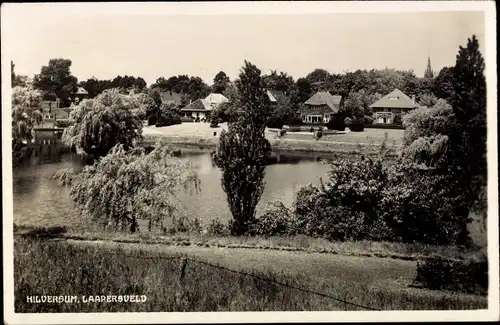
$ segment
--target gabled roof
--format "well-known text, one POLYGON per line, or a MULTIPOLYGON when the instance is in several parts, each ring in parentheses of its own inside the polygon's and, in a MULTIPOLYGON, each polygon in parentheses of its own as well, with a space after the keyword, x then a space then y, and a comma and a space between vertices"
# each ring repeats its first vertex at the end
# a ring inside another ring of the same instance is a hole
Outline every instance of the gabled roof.
POLYGON ((331 109, 334 113, 338 113, 340 109, 340 105, 342 98, 342 96, 338 95, 332 95, 327 91, 319 91, 316 93, 310 98, 305 102, 305 105, 310 106, 321 106, 325 105, 331 109))
POLYGON ((213 108, 207 100, 203 99, 200 98, 181 109, 181 111, 200 112, 211 111, 213 108))
POLYGON ((171 102, 175 102, 177 105, 181 103, 182 101, 181 95, 178 93, 170 91, 164 91, 166 92, 161 92, 160 96, 163 103, 171 102))
POLYGON ((227 102, 229 102, 228 98, 227 98, 223 95, 219 93, 211 93, 204 99, 211 104, 219 104, 227 102))
POLYGON ((285 103, 286 101, 286 95, 284 91, 278 90, 270 90, 271 93, 278 103, 285 103))
POLYGON ((86 95, 90 94, 84 89, 86 88, 80 87, 79 86, 75 94, 78 95, 86 95))
POLYGON ((398 89, 394 89, 394 90, 377 101, 370 106, 370 108, 401 108, 412 109, 420 106, 416 103, 408 96, 398 89))

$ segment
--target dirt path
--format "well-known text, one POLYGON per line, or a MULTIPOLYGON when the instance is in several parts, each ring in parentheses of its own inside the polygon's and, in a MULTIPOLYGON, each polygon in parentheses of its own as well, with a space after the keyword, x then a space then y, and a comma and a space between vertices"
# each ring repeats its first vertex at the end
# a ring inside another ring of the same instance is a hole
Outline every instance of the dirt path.
MULTIPOLYGON (((299 275, 307 279, 309 288, 315 288, 320 291, 324 286, 326 281, 344 284, 350 286, 362 286, 377 290, 400 292, 405 292, 424 297, 443 297, 451 294, 446 292, 425 290, 411 287, 416 271, 416 261, 410 261, 369 257, 348 256, 302 252, 296 252, 260 249, 249 249, 186 246, 169 246, 158 244, 140 244, 120 243, 108 241, 66 240, 69 244, 78 245, 104 246, 111 249, 121 249, 127 254, 140 255, 142 251, 155 252, 162 256, 184 255, 193 259, 223 266, 232 270, 250 272, 256 271, 267 272, 293 276, 299 275)), ((478 299, 478 296, 466 295, 460 295, 465 298, 478 299)))

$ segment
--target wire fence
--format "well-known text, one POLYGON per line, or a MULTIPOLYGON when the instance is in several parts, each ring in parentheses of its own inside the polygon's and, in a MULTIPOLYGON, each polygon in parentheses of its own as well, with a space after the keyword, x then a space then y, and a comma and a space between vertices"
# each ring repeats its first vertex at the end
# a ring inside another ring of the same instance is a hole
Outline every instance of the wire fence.
POLYGON ((367 310, 376 311, 380 311, 383 309, 376 308, 355 303, 327 294, 291 285, 287 283, 264 277, 254 274, 238 270, 231 269, 223 266, 195 259, 191 257, 179 255, 180 256, 165 256, 159 255, 155 257, 149 256, 150 257, 124 254, 125 257, 149 260, 181 260, 183 264, 182 264, 180 274, 181 280, 185 275, 185 271, 187 267, 187 262, 191 262, 232 273, 250 277, 260 280, 269 282, 280 286, 310 294, 330 299, 343 304, 367 310))

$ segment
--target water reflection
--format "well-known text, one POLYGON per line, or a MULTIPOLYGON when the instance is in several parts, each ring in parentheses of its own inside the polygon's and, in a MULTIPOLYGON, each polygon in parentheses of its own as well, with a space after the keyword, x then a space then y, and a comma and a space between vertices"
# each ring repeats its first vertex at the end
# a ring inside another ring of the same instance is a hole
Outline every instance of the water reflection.
MULTIPOLYGON (((53 174, 59 170, 65 168, 81 169, 83 165, 82 159, 76 154, 63 155, 47 163, 34 163, 14 171, 14 221, 23 223, 35 220, 39 220, 45 224, 49 222, 58 222, 69 226, 73 223, 78 222, 72 219, 74 208, 69 196, 68 190, 59 186, 52 178, 53 174)), ((256 212, 262 212, 272 201, 279 201, 287 205, 291 205, 299 188, 310 183, 319 185, 320 177, 325 177, 329 169, 328 165, 318 160, 332 157, 315 154, 279 153, 273 153, 266 171, 264 192, 256 212)), ((176 156, 183 161, 189 161, 198 174, 201 182, 201 191, 197 193, 178 193, 178 214, 191 218, 197 217, 202 219, 227 218, 231 217, 227 204, 226 196, 220 185, 221 175, 220 170, 212 163, 211 150, 191 148, 178 148, 176 156)))

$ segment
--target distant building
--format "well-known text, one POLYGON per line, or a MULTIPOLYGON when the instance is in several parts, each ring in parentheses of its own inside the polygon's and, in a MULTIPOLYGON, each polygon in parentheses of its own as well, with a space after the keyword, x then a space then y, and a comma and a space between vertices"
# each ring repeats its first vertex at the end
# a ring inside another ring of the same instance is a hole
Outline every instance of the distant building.
POLYGON ((205 99, 208 103, 213 109, 216 109, 220 104, 229 102, 229 99, 227 98, 223 95, 219 93, 210 93, 205 99))
POLYGON ((431 64, 430 57, 428 57, 428 61, 426 69, 424 74, 424 78, 431 79, 435 78, 434 77, 434 73, 432 69, 431 64))
POLYGON ((183 117, 192 117, 196 119, 196 118, 203 119, 203 118, 208 119, 211 112, 214 108, 208 100, 200 98, 193 102, 189 104, 180 110, 183 117))
POLYGON ((42 101, 41 106, 42 120, 45 125, 49 125, 54 124, 56 120, 65 120, 69 119, 69 116, 71 112, 71 108, 66 107, 66 108, 61 107, 61 102, 58 98, 54 101, 42 101))
POLYGON ((374 123, 379 124, 393 124, 394 120, 397 115, 401 116, 411 110, 419 107, 415 100, 415 95, 411 98, 398 89, 396 89, 391 92, 380 99, 371 105, 370 106, 374 114, 374 123))
POLYGON ((78 88, 74 95, 75 97, 74 101, 77 105, 81 100, 88 98, 89 96, 89 94, 86 89, 82 87, 78 87, 78 88))
POLYGON ((300 111, 301 117, 303 122, 307 124, 325 124, 329 122, 332 116, 339 113, 342 109, 342 96, 338 95, 332 95, 327 91, 319 91, 316 93, 304 103, 304 108, 300 111))

